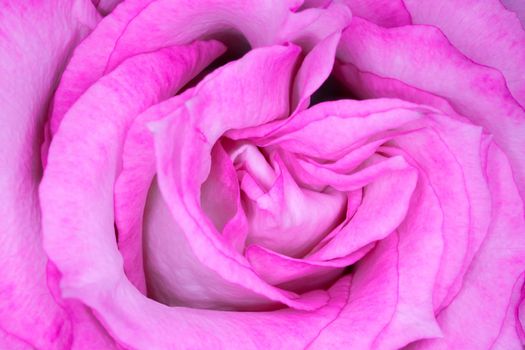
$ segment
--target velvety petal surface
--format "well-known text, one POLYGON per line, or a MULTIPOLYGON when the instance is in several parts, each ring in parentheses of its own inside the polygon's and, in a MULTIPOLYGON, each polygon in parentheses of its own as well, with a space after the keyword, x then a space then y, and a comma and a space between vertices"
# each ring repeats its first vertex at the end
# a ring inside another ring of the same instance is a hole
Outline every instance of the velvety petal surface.
MULTIPOLYGON (((37 188, 41 177, 40 146, 43 141, 43 125, 47 114, 48 102, 71 52, 78 43, 97 24, 98 16, 90 1, 34 1, 30 2, 1 1, 0 8, 0 160, 2 169, 0 173, 0 189, 2 196, 0 207, 0 262, 0 347, 4 349, 31 348, 60 349, 68 347, 82 336, 83 325, 75 324, 66 311, 58 305, 48 289, 46 278, 46 257, 41 245, 40 216, 37 188)), ((94 333, 91 338, 95 342, 104 334, 94 333)), ((97 322, 90 318, 89 322, 97 322)))
POLYGON ((453 46, 477 63, 498 69, 504 76, 510 91, 516 100, 525 106, 525 46, 525 32, 515 14, 506 10, 499 0, 487 0, 483 1, 467 0, 454 1, 450 0, 436 2, 429 0, 403 0, 412 18, 413 24, 427 24, 435 26, 441 30, 453 46))
POLYGON ((509 10, 514 12, 517 16, 521 23, 523 28, 525 29, 525 5, 522 1, 518 0, 501 0, 502 4, 509 10))
POLYGON ((104 273, 113 269, 122 272, 122 258, 117 251, 113 220, 113 186, 120 162, 120 155, 125 132, 133 118, 153 103, 169 96, 187 73, 180 74, 189 67, 180 63, 186 59, 183 53, 187 50, 197 55, 202 50, 210 50, 209 45, 220 45, 216 43, 196 43, 194 48, 180 47, 167 48, 148 54, 138 55, 125 62, 109 75, 90 88, 66 115, 64 131, 57 133, 50 147, 48 163, 40 189, 40 194, 43 217, 44 248, 62 274, 61 287, 63 295, 74 296, 93 285, 96 281, 106 281, 104 273))
MULTIPOLYGON (((152 121, 160 119, 182 104, 184 100, 184 94, 164 101, 149 108, 138 116, 132 123, 126 135, 122 151, 122 167, 115 183, 114 194, 115 223, 118 230, 118 245, 124 260, 124 267, 127 275, 130 279, 141 291, 145 291, 141 237, 142 227, 142 214, 145 206, 148 190, 155 173, 155 166, 152 135, 146 124, 152 121)), ((219 55, 223 53, 225 48, 221 43, 211 41, 198 43, 179 48, 179 56, 175 63, 178 68, 173 86, 175 92, 191 79, 219 55)))
MULTIPOLYGON (((445 336, 439 339, 417 343, 414 347, 424 349, 475 348, 484 349, 496 344, 508 325, 507 316, 509 310, 516 308, 519 301, 513 294, 517 284, 521 282, 525 264, 524 254, 525 246, 523 210, 523 204, 518 194, 507 159, 502 152, 495 144, 491 144, 487 152, 486 175, 492 199, 492 221, 487 234, 465 277, 462 289, 449 306, 440 313, 438 320, 445 336)), ((517 340, 507 344, 509 349, 520 348, 517 340)), ((518 337, 515 327, 514 338, 518 337)))
POLYGON ((437 200, 423 178, 419 178, 418 183, 417 196, 410 209, 410 215, 399 229, 386 238, 378 242, 377 247, 358 264, 353 280, 347 305, 331 323, 326 326, 310 344, 309 349, 323 349, 343 346, 354 349, 386 349, 399 348, 421 337, 435 337, 441 335, 434 317, 432 306, 432 290, 440 259, 442 246, 440 225, 441 221, 441 212, 437 200))
POLYGON ((398 79, 407 84, 446 98, 457 111, 492 133, 509 158, 522 198, 525 198, 525 163, 522 158, 522 150, 525 146, 525 140, 522 136, 525 132, 525 113, 507 89, 503 76, 496 70, 476 64, 467 58, 451 45, 444 35, 435 28, 427 26, 413 26, 385 29, 359 18, 354 18, 349 28, 344 32, 338 54, 339 59, 343 62, 349 62, 362 71, 371 72, 382 77, 398 79), (421 50, 421 46, 431 48, 433 50, 421 50))
POLYGON ((88 38, 78 46, 74 54, 55 95, 53 112, 50 123, 52 133, 55 133, 65 113, 86 89, 102 76, 108 73, 126 58, 142 52, 150 52, 166 46, 185 44, 203 37, 227 38, 233 35, 232 44, 239 39, 239 35, 245 36, 251 45, 256 47, 273 43, 280 29, 290 12, 289 8, 296 8, 300 2, 296 0, 280 1, 245 1, 213 0, 196 3, 191 0, 130 0, 124 2, 106 17, 102 21, 88 38), (264 32, 260 30, 261 26, 265 28, 264 32), (193 24, 189 28, 188 23, 193 24))
POLYGON ((344 2, 351 10, 354 15, 368 20, 378 25, 385 27, 394 27, 406 25, 411 25, 411 17, 405 6, 403 0, 344 0, 344 2))

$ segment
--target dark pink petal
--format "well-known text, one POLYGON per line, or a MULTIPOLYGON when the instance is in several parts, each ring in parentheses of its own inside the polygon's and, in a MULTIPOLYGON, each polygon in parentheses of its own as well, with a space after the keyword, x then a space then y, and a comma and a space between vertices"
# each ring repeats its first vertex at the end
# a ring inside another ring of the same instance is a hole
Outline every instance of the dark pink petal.
POLYGON ((376 248, 359 263, 353 281, 347 305, 332 322, 325 327, 311 343, 311 349, 349 348, 354 349, 393 349, 400 348, 412 341, 423 338, 440 336, 440 332, 434 317, 432 306, 432 290, 439 263, 442 248, 441 233, 441 214, 438 202, 424 178, 420 178, 416 198, 412 203, 407 220, 400 226, 398 231, 378 242, 376 248))
POLYGON ((402 0, 344 0, 344 2, 351 10, 354 15, 368 20, 378 25, 385 27, 396 27, 411 24, 411 18, 402 0))
POLYGON ((434 25, 442 31, 453 46, 477 63, 498 69, 503 74, 512 95, 525 107, 525 55, 525 32, 515 14, 505 9, 499 0, 446 0, 437 2, 433 0, 403 0, 412 18, 413 24, 427 24, 434 25))
MULTIPOLYGON (((0 190, 2 194, 0 205, 0 256, 0 349, 20 348, 63 349, 69 347, 76 336, 80 337, 81 325, 73 325, 67 313, 55 301, 48 288, 46 281, 46 266, 47 258, 41 246, 40 217, 37 188, 41 177, 40 146, 43 140, 42 128, 47 114, 48 103, 70 53, 78 43, 97 24, 98 16, 90 1, 23 1, 1 1, 0 7, 0 108, 2 115, 0 119, 0 190)), ((100 334, 93 334, 93 341, 97 340, 100 334)))
POLYGON ((209 0, 196 3, 192 0, 130 0, 124 2, 102 20, 90 36, 78 46, 65 73, 55 96, 52 118, 50 123, 51 133, 55 133, 65 113, 90 85, 112 70, 125 59, 138 53, 155 51, 160 48, 174 45, 187 44, 199 38, 213 36, 220 38, 228 33, 244 35, 252 46, 261 46, 273 43, 279 30, 290 13, 289 9, 297 7, 298 0, 249 1, 209 0), (259 30, 263 25, 266 30, 259 30), (191 29, 187 26, 191 22, 191 29))
MULTIPOLYGON (((516 310, 518 299, 513 297, 514 285, 522 280, 522 276, 525 266, 525 223, 523 217, 523 205, 516 188, 508 162, 504 154, 495 144, 491 144, 488 151, 486 174, 492 199, 492 221, 488 233, 464 279, 463 288, 449 306, 440 313, 438 320, 444 334, 443 338, 419 343, 414 348, 429 349, 471 348, 484 349, 498 342, 498 336, 506 332, 506 316, 512 309, 516 310)), ((518 345, 514 342, 506 345, 518 345)))
POLYGON ((476 64, 458 52, 437 29, 426 26, 414 26, 386 29, 378 27, 362 19, 354 18, 350 27, 344 32, 338 54, 341 61, 354 64, 359 70, 373 73, 383 77, 398 79, 409 85, 422 89, 434 94, 447 98, 455 110, 490 131, 509 157, 522 197, 525 198, 525 164, 521 161, 522 151, 525 147, 525 113, 506 88, 505 81, 498 71, 476 64))
MULTIPOLYGON (((155 166, 153 144, 153 137, 146 124, 152 121, 160 119, 171 112, 184 101, 184 94, 167 100, 149 108, 138 116, 132 123, 126 136, 122 152, 122 169, 115 183, 114 196, 115 223, 117 227, 119 248, 124 260, 124 266, 127 276, 141 291, 145 291, 141 238, 142 224, 142 214, 146 201, 149 186, 155 173, 155 166)), ((217 42, 201 42, 184 47, 180 47, 179 58, 176 63, 179 69, 173 86, 174 92, 180 88, 219 55, 224 51, 224 46, 217 42)))

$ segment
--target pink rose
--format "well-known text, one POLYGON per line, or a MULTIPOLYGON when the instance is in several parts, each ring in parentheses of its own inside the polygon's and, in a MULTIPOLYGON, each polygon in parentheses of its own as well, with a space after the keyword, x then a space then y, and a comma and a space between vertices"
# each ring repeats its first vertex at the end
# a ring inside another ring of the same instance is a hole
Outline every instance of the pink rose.
POLYGON ((475 0, 284 0, 156 0, 96 1, 78 0, 18 1, 0 0, 0 165, 0 219, 0 349, 522 349, 525 342, 525 216, 525 8, 520 1, 475 0))

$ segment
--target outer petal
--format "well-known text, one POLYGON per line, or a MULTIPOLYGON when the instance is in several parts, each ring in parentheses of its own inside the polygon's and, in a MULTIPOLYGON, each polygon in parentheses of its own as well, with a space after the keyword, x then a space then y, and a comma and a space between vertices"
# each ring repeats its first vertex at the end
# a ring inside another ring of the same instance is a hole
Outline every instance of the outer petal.
POLYGON ((457 51, 437 29, 425 26, 413 26, 388 29, 384 29, 358 18, 354 18, 350 27, 344 32, 339 51, 339 58, 356 66, 360 70, 374 73, 381 76, 400 80, 407 84, 447 98, 456 110, 493 134, 495 138, 509 157, 522 197, 525 198, 525 163, 522 159, 522 151, 525 147, 525 112, 510 94, 500 73, 492 69, 475 64, 457 51), (421 47, 433 48, 423 51, 421 47))
POLYGON ((505 9, 499 0, 486 0, 482 1, 470 0, 446 0, 437 2, 432 0, 403 0, 412 18, 413 24, 430 24, 436 26, 444 33, 451 44, 475 62, 498 69, 504 76, 510 91, 520 104, 525 107, 525 54, 525 32, 515 14, 505 9))
MULTIPOLYGON (((63 132, 57 134, 50 147, 49 160, 40 189, 40 194, 43 218, 44 247, 62 274, 61 287, 63 296, 76 296, 84 289, 90 290, 92 284, 105 279, 104 272, 113 270, 122 271, 122 260, 117 251, 113 226, 113 188, 122 141, 127 127, 135 116, 151 104, 170 95, 180 82, 181 77, 180 70, 186 70, 188 66, 179 64, 185 48, 173 47, 148 54, 136 56, 126 62, 91 88, 67 114, 63 132), (108 224, 111 230, 100 229, 108 224), (87 255, 77 254, 84 251, 87 255)), ((197 43, 193 46, 210 49, 205 43, 197 43)))
MULTIPOLYGON (((56 303, 49 291, 46 282, 46 257, 41 246, 39 204, 36 190, 41 176, 40 147, 43 135, 41 131, 46 115, 49 99, 56 86, 57 81, 70 53, 78 42, 96 24, 98 16, 89 1, 1 1, 0 6, 0 114, 0 162, 2 169, 0 173, 0 189, 2 196, 0 207, 0 277, 0 347, 4 349, 28 348, 62 349, 69 346, 75 337, 80 337, 81 325, 73 326, 67 313, 56 303)), ((100 334, 94 334, 94 341, 100 334)))
POLYGON ((451 304, 439 315, 438 319, 444 334, 444 338, 419 343, 414 347, 424 349, 468 348, 485 349, 493 345, 502 331, 506 332, 508 310, 517 309, 519 298, 512 298, 515 284, 521 282, 525 264, 525 237, 523 233, 525 229, 523 206, 515 184, 512 180, 512 174, 504 154, 492 143, 488 152, 486 174, 492 198, 493 214, 489 231, 465 278, 463 288, 451 304))
POLYGON ((175 45, 186 44, 200 38, 214 36, 218 38, 241 34, 245 36, 253 47, 274 43, 277 33, 290 13, 289 9, 297 7, 298 0, 249 1, 209 0, 196 3, 192 0, 130 0, 124 2, 102 21, 93 32, 76 50, 55 95, 53 112, 50 125, 52 134, 55 133, 65 113, 84 91, 98 79, 112 70, 125 59, 138 53, 155 51, 160 48, 175 45), (260 26, 264 26, 265 30, 261 31, 260 26), (190 29, 188 23, 192 24, 190 29))

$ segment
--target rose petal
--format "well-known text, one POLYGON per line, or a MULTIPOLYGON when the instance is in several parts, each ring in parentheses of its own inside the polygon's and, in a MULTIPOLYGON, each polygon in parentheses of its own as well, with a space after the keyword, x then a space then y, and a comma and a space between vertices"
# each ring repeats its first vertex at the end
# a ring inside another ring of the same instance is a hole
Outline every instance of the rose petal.
MULTIPOLYGON (((124 63, 89 89, 67 114, 63 121, 64 126, 55 136, 50 148, 48 163, 40 189, 43 218, 44 248, 62 274, 61 287, 63 295, 74 296, 87 289, 94 283, 107 280, 105 273, 112 270, 122 271, 122 259, 116 248, 113 218, 113 186, 118 168, 120 153, 125 133, 133 118, 151 104, 170 95, 186 74, 179 73, 186 69, 184 51, 192 51, 191 47, 173 47, 146 54, 135 56, 124 63)), ((196 43, 194 48, 207 49, 209 45, 196 43)))
MULTIPOLYGON (((155 167, 153 143, 153 137, 146 124, 152 121, 160 119, 182 104, 184 100, 184 94, 150 107, 134 120, 127 133, 122 152, 122 169, 115 183, 114 194, 115 221, 118 232, 118 239, 119 249, 124 260, 124 267, 127 275, 130 279, 141 291, 146 292, 143 267, 141 235, 142 227, 142 214, 146 201, 148 190, 155 173, 155 167)), ((177 79, 173 86, 173 92, 181 87, 218 56, 224 52, 224 46, 217 42, 200 42, 180 48, 177 64, 179 68, 177 79)))
POLYGON ((444 338, 419 342, 414 348, 432 349, 451 348, 474 348, 478 349, 489 348, 497 338, 501 330, 505 328, 507 310, 517 307, 512 298, 513 289, 525 266, 525 223, 523 217, 523 204, 518 194, 507 159, 501 150, 493 144, 489 147, 486 174, 492 198, 492 222, 486 237, 481 247, 464 279, 463 287, 458 295, 448 307, 441 312, 438 319, 444 334, 444 338))
POLYGON ((521 295, 521 290, 524 282, 523 273, 516 281, 513 288, 512 295, 506 310, 505 318, 500 327, 497 338, 492 342, 491 349, 501 350, 512 349, 522 349, 522 343, 518 334, 518 328, 522 328, 516 311, 520 301, 521 295))
POLYGON ((236 171, 230 158, 220 143, 217 143, 212 150, 212 160, 210 174, 204 183, 201 188, 201 204, 206 214, 212 221, 219 232, 222 232, 226 240, 240 252, 243 250, 248 228, 247 219, 241 204, 240 189, 236 171))
POLYGON ((326 300, 322 292, 305 295, 299 297, 277 289, 262 281, 251 269, 246 259, 225 243, 209 220, 204 214, 199 204, 200 188, 209 173, 211 147, 226 130, 259 124, 278 118, 288 111, 288 94, 291 84, 291 73, 299 52, 296 46, 276 46, 263 49, 253 50, 240 60, 215 74, 221 75, 221 79, 215 79, 214 74, 207 77, 195 90, 195 94, 180 108, 169 117, 151 127, 155 133, 155 147, 159 185, 165 201, 169 204, 171 213, 183 232, 196 257, 206 266, 212 269, 226 281, 239 285, 276 302, 280 302, 294 308, 307 309, 316 308, 326 300), (240 92, 233 95, 228 92, 233 90, 240 92))
POLYGON ((414 26, 386 29, 378 27, 360 18, 354 18, 350 27, 344 31, 339 48, 338 57, 344 62, 352 63, 360 70, 377 74, 383 77, 399 79, 407 84, 447 98, 453 107, 460 113, 485 128, 494 135, 496 142, 502 146, 509 158, 523 199, 525 197, 525 163, 521 162, 522 151, 525 147, 525 138, 521 137, 525 132, 525 113, 510 94, 500 73, 495 70, 476 64, 458 52, 437 29, 426 26, 414 26), (421 47, 433 48, 421 51, 421 47))
POLYGON ((299 117, 292 120, 278 131, 278 136, 268 141, 259 142, 263 146, 277 145, 289 152, 293 152, 312 157, 327 159, 338 159, 347 153, 351 146, 389 128, 394 128, 422 117, 422 109, 414 110, 406 108, 381 108, 381 101, 375 101, 370 103, 372 110, 359 111, 355 101, 347 100, 341 100, 317 105, 303 112, 299 117))
POLYGON ((298 291, 310 290, 324 287, 341 275, 345 267, 350 266, 368 253, 374 246, 374 244, 370 244, 340 259, 335 259, 327 261, 317 261, 310 259, 297 259, 277 253, 260 246, 256 245, 249 246, 246 250, 245 255, 256 273, 269 283, 289 290, 298 291))
POLYGON ((380 149, 388 155, 403 155, 413 166, 418 168, 419 173, 426 174, 430 185, 438 198, 443 215, 443 239, 444 243, 442 259, 434 290, 434 305, 436 309, 442 304, 452 285, 462 270, 469 248, 470 217, 468 196, 466 190, 464 174, 459 164, 436 131, 431 128, 427 128, 397 137, 393 142, 394 147, 385 147, 380 149))
POLYGON ((0 161, 2 168, 0 175, 0 188, 2 195, 0 206, 0 277, 0 317, 1 349, 17 348, 62 349, 70 345, 74 337, 80 336, 71 323, 67 314, 55 301, 48 289, 46 282, 46 256, 41 246, 40 221, 37 187, 41 177, 40 146, 43 140, 42 130, 47 111, 48 101, 56 86, 56 82, 69 55, 76 45, 97 23, 98 16, 90 1, 59 1, 31 2, 5 1, 0 4, 0 106, 2 116, 0 120, 0 161))
POLYGON ((298 12, 290 14, 286 19, 280 30, 278 37, 278 41, 283 42, 292 42, 302 47, 303 50, 307 52, 311 50, 319 43, 335 33, 339 32, 347 26, 351 20, 351 13, 348 7, 341 3, 337 2, 332 2, 325 8, 311 8, 298 12))
POLYGON ((364 99, 379 98, 397 98, 419 104, 429 105, 442 111, 447 115, 455 118, 462 119, 452 107, 447 100, 439 96, 406 84, 399 80, 390 78, 381 77, 373 73, 361 71, 352 64, 347 63, 345 64, 336 64, 334 68, 334 73, 357 96, 364 99))
POLYGON ((338 44, 342 33, 338 30, 324 39, 307 54, 295 78, 292 97, 292 109, 294 109, 292 115, 307 108, 309 104, 311 95, 316 91, 329 76, 334 63, 336 50, 338 44))
POLYGON ((523 28, 525 29, 525 4, 520 0, 501 0, 502 4, 509 10, 514 12, 517 16, 521 23, 523 28))
POLYGON ((51 133, 55 133, 65 113, 90 85, 112 70, 125 59, 141 52, 151 52, 164 47, 189 43, 197 39, 214 35, 220 38, 222 34, 239 32, 246 37, 252 46, 256 47, 273 43, 276 35, 286 18, 290 13, 289 9, 297 7, 298 0, 248 1, 212 0, 196 3, 191 0, 130 0, 122 3, 99 24, 90 36, 77 47, 55 95, 53 112, 50 123, 51 133), (191 30, 181 30, 181 28, 188 28, 187 23, 192 23, 191 30), (264 26, 265 30, 261 31, 260 26, 264 26))
POLYGON ((149 296, 166 305, 183 305, 187 307, 215 309, 258 309, 271 307, 272 303, 267 300, 264 295, 257 294, 250 289, 224 279, 221 275, 201 261, 181 227, 174 220, 169 207, 163 199, 158 187, 157 181, 154 181, 150 189, 147 203, 144 214, 143 248, 144 252, 144 267, 147 278, 149 296))
POLYGON ((349 348, 356 349, 389 349, 400 348, 412 341, 423 338, 440 336, 440 332, 434 317, 432 306, 432 292, 434 280, 438 267, 442 248, 441 233, 441 214, 437 200, 428 186, 424 178, 420 178, 416 198, 412 203, 408 218, 399 230, 378 243, 375 249, 359 263, 353 281, 348 302, 335 319, 323 329, 311 343, 309 349, 349 348))
POLYGON ((385 27, 394 27, 406 25, 411 25, 411 18, 404 4, 403 0, 344 0, 344 2, 351 10, 354 15, 368 20, 378 25, 385 27))
POLYGON ((265 193, 254 200, 249 200, 244 203, 248 217, 250 228, 247 238, 247 244, 256 244, 272 250, 279 253, 293 257, 298 257, 302 256, 312 249, 322 238, 329 231, 337 224, 337 220, 341 217, 345 209, 346 197, 343 193, 335 191, 327 192, 312 191, 298 186, 279 157, 277 155, 275 161, 280 174, 271 188, 265 193))
POLYGON ((92 0, 93 4, 96 6, 97 10, 103 14, 104 15, 106 15, 112 11, 122 0, 92 0))
POLYGON ((381 177, 366 186, 362 202, 353 218, 323 247, 311 255, 308 259, 321 260, 328 260, 343 257, 373 242, 384 238, 394 231, 404 219, 409 207, 409 203, 417 181, 417 171, 408 165, 403 159, 398 158, 404 165, 384 171, 381 177))
POLYGON ((521 105, 525 107, 525 53, 525 32, 515 14, 506 10, 499 0, 487 0, 483 1, 469 0, 447 0, 438 2, 431 0, 403 0, 412 18, 413 24, 427 24, 434 25, 442 31, 453 46, 477 63, 498 69, 503 75, 512 94, 521 105))

